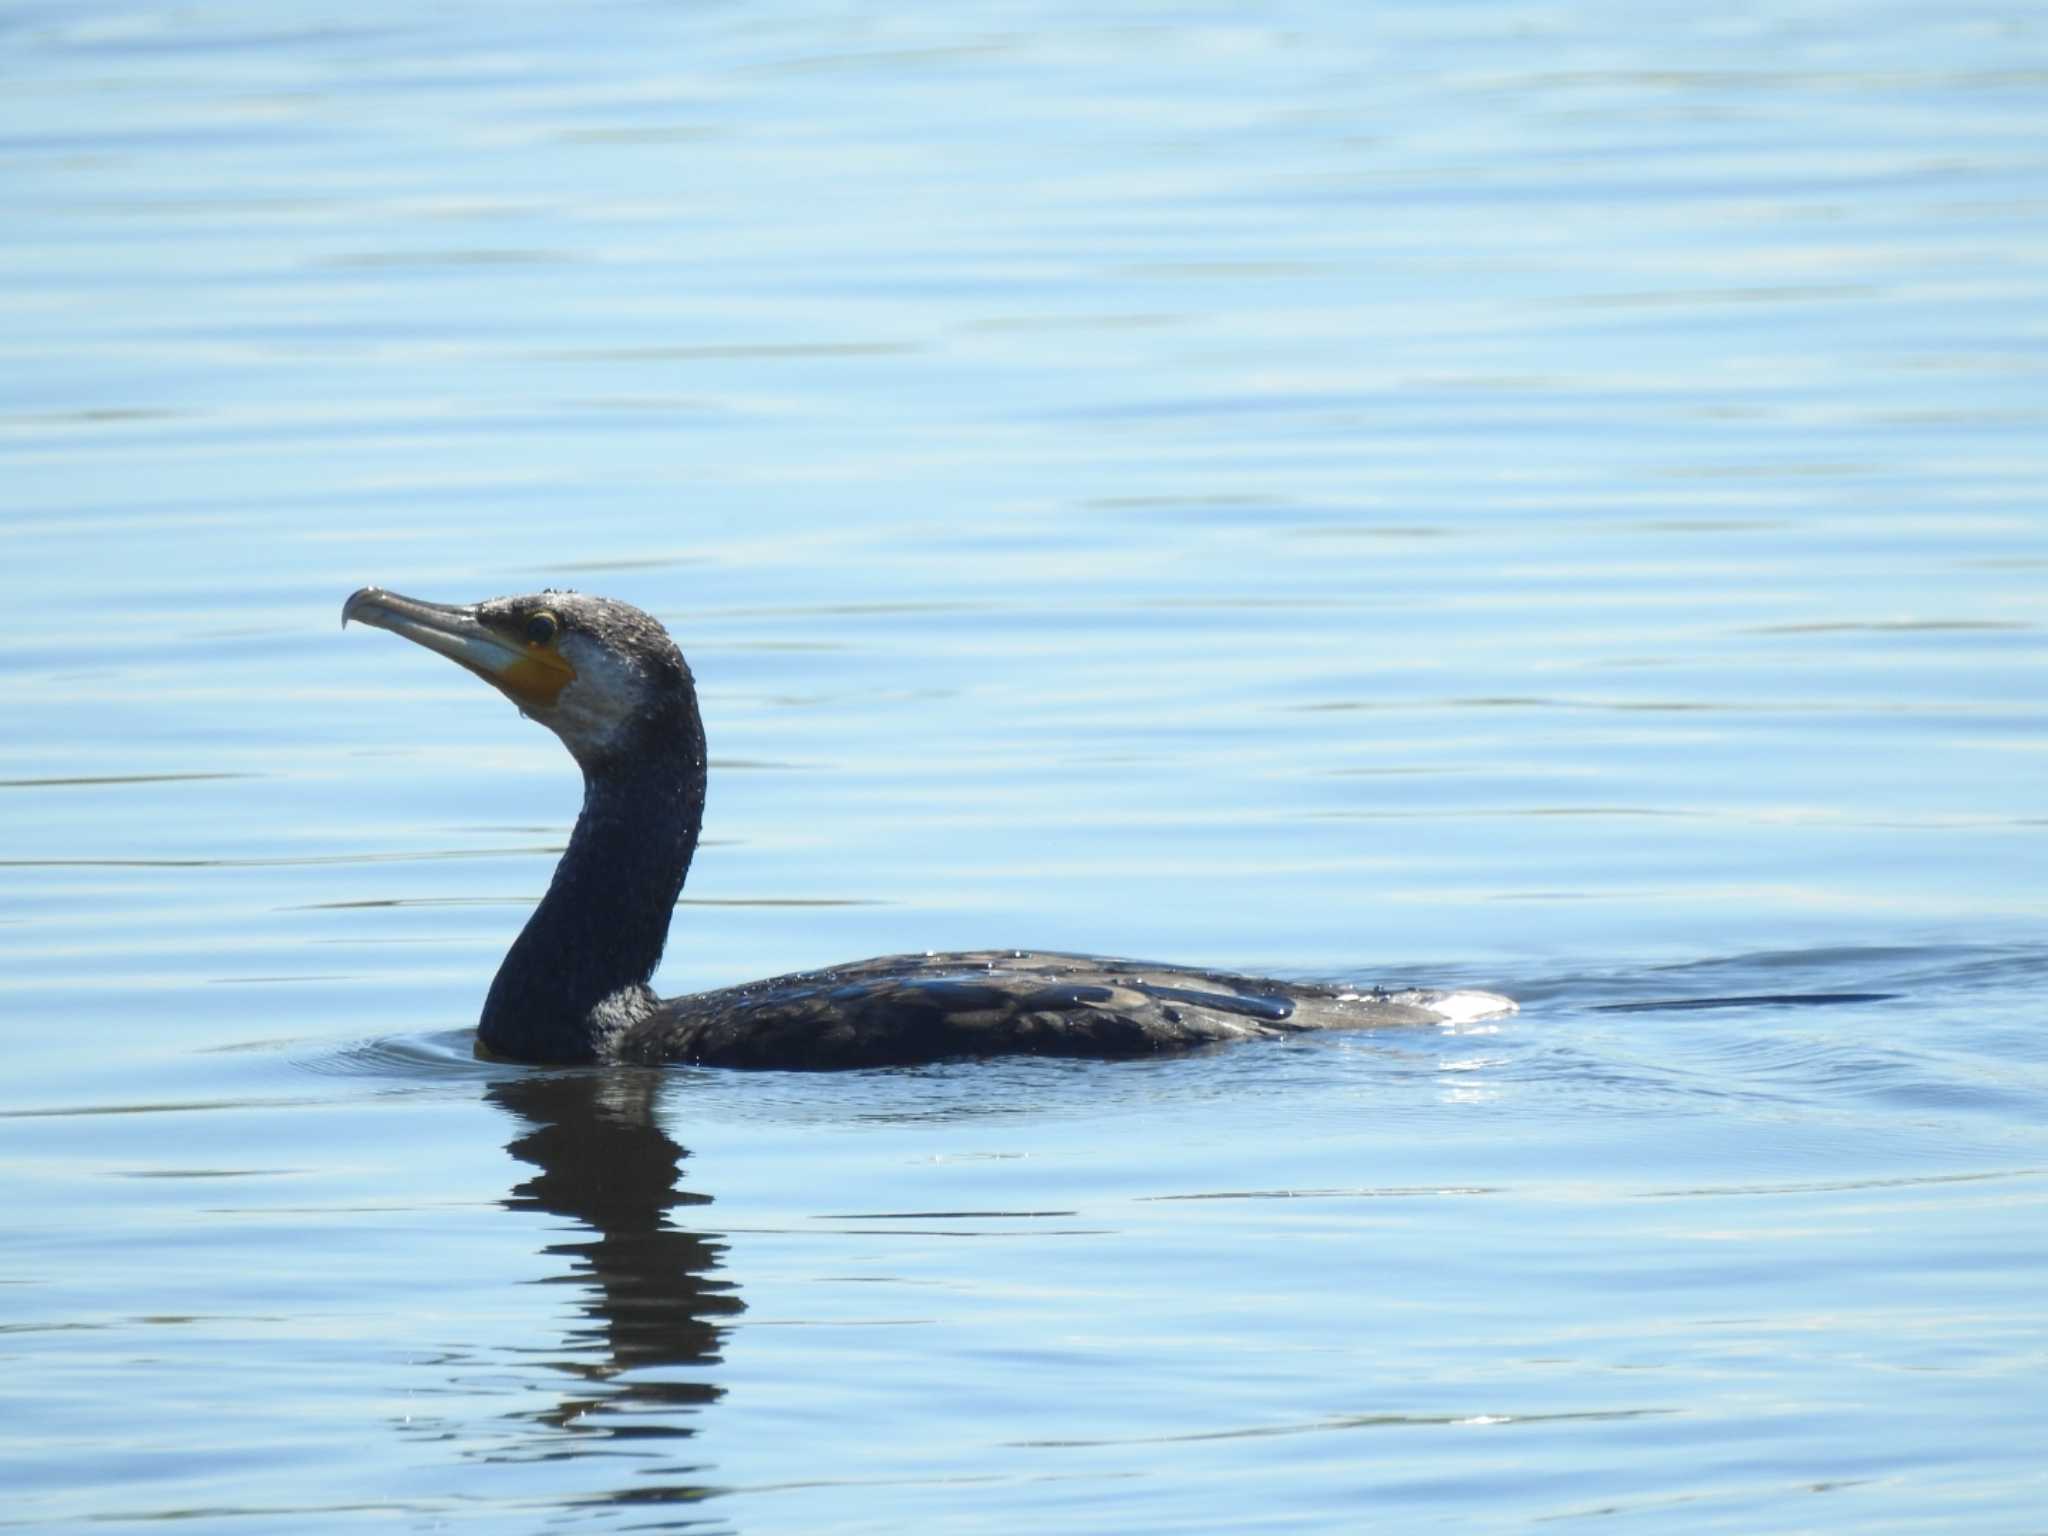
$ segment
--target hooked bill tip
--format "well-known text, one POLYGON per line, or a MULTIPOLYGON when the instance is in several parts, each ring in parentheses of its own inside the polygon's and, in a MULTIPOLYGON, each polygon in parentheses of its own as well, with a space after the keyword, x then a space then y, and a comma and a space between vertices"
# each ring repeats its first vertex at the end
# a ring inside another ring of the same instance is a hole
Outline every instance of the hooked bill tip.
POLYGON ((358 609, 367 603, 373 602, 383 596, 383 589, 368 586, 357 589, 345 600, 341 613, 341 624, 344 629, 351 619, 356 617, 358 609))

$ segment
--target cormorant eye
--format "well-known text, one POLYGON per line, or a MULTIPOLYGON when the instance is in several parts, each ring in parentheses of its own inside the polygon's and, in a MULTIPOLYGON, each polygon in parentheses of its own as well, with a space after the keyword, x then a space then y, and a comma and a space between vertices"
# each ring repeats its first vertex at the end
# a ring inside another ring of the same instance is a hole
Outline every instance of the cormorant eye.
POLYGON ((531 645, 552 645, 556 639, 560 628, 558 619, 550 612, 543 610, 535 613, 526 621, 525 638, 531 645))

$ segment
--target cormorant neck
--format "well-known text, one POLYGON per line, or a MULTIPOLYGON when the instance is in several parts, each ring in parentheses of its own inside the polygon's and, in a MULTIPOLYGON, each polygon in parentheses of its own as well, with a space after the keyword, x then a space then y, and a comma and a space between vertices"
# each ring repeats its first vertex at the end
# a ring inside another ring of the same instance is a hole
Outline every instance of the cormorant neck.
POLYGON ((706 780, 704 736, 694 699, 685 699, 635 724, 630 748, 584 764, 584 804, 548 890, 507 954, 490 989, 479 1025, 480 1040, 493 1052, 527 1061, 582 1062, 602 1058, 610 1038, 652 1012, 657 1000, 647 985, 660 958, 701 826, 706 780))

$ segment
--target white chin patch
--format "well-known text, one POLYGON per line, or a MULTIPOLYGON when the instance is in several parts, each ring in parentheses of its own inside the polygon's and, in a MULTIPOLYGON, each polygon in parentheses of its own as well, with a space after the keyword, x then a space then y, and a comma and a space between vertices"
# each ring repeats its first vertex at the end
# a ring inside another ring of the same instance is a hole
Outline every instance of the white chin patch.
POLYGON ((560 650, 576 672, 575 679, 562 690, 552 708, 534 716, 553 730, 579 759, 603 755, 620 739, 646 689, 646 678, 612 651, 578 634, 564 635, 560 650))

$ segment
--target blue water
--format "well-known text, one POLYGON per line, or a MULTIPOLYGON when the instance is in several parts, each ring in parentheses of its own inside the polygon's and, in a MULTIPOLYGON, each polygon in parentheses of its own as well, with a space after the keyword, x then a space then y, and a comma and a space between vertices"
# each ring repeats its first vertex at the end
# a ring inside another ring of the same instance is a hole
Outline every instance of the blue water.
POLYGON ((1257 1531, 1275 1529, 2039 1532, 2048 1483, 2048 1017, 2048 601, 2048 26, 2032 7, 1518 5, 1001 7, 107 4, 9 6, 0 260, 0 1043, 0 1527, 45 1530, 1257 1531), (1006 1062, 827 1076, 544 1072, 478 1063, 466 1030, 577 809, 569 760, 472 677, 386 635, 337 627, 341 599, 368 582, 447 601, 568 584, 636 601, 668 622, 699 676, 714 762, 706 835, 658 982, 673 992, 874 954, 1016 943, 1367 983, 1485 985, 1522 1001, 1514 1018, 1127 1064, 1006 1062))

